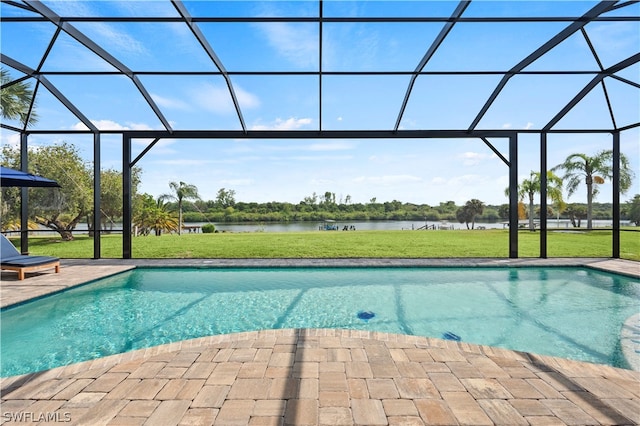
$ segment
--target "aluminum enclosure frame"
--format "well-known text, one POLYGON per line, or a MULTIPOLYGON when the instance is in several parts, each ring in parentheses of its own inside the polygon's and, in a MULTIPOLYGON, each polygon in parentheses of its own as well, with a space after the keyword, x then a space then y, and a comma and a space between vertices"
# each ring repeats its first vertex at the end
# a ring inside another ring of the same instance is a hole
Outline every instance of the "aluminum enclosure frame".
MULTIPOLYGON (((505 138, 509 140, 509 156, 508 160, 501 156, 509 168, 509 184, 511 189, 517 187, 518 175, 518 131, 474 131, 470 132, 463 130, 425 130, 421 131, 262 131, 175 131, 170 133, 158 131, 139 131, 122 133, 123 141, 123 213, 123 230, 132 230, 132 169, 138 161, 158 141, 164 138, 183 139, 316 139, 374 139, 378 138, 393 139, 475 138, 479 139, 496 151, 486 138, 505 138), (132 160, 132 140, 136 138, 154 139, 153 141, 136 159, 132 160)), ((511 190, 509 194, 509 258, 518 258, 518 207, 519 197, 517 191, 511 190)), ((122 257, 126 259, 132 258, 132 239, 131 232, 123 232, 122 257)))
MULTIPOLYGON (((316 16, 302 17, 273 16, 265 17, 251 16, 233 17, 191 16, 185 4, 178 0, 169 0, 176 11, 176 16, 136 16, 104 17, 60 16, 43 2, 34 0, 1 0, 4 4, 24 10, 33 16, 0 16, 0 22, 40 22, 54 25, 55 32, 37 67, 32 68, 0 52, 0 62, 24 74, 21 78, 2 85, 2 89, 18 82, 31 79, 36 82, 35 92, 42 86, 87 127, 86 131, 64 131, 55 129, 35 130, 27 128, 27 120, 20 128, 0 122, 1 128, 20 134, 21 170, 26 171, 28 167, 28 135, 33 134, 93 134, 94 199, 93 212, 100 212, 100 194, 101 135, 114 134, 122 135, 123 205, 123 259, 132 257, 131 224, 131 169, 160 139, 304 139, 418 139, 427 141, 434 138, 459 139, 480 138, 509 168, 509 258, 518 258, 517 188, 518 184, 518 135, 535 133, 540 139, 541 204, 540 257, 547 257, 547 135, 557 133, 607 133, 612 135, 613 167, 613 229, 612 258, 620 257, 620 133, 640 126, 640 121, 619 127, 607 92, 606 79, 613 79, 640 90, 640 84, 618 76, 617 72, 640 62, 640 52, 607 67, 603 66, 585 28, 590 22, 640 22, 640 16, 601 16, 609 11, 622 10, 638 1, 605 0, 597 2, 581 16, 494 16, 480 17, 463 15, 472 2, 468 0, 459 1, 450 16, 376 17, 348 17, 324 16, 323 0, 317 0, 318 12, 316 16), (324 23, 441 23, 442 28, 414 69, 393 71, 329 71, 323 68, 323 27, 324 23), (229 70, 220 59, 199 27, 198 23, 309 23, 318 25, 318 69, 313 71, 247 71, 229 70), (526 23, 530 22, 562 22, 568 25, 508 70, 425 71, 425 67, 457 23, 526 23), (138 71, 130 68, 73 25, 77 23, 182 23, 191 32, 218 71, 138 71), (318 130, 300 131, 249 131, 231 79, 231 76, 318 76, 318 130), (361 130, 331 131, 323 129, 323 76, 385 76, 411 76, 393 128, 388 130, 361 130), (401 130, 400 125, 417 77, 429 75, 448 76, 501 75, 501 80, 467 127, 460 130, 401 130), (241 130, 235 131, 175 130, 139 78, 146 75, 159 76, 221 76, 226 83, 241 130), (478 125, 511 78, 519 75, 589 75, 593 78, 539 130, 479 130, 478 125), (144 101, 162 124, 164 130, 150 131, 111 131, 98 129, 79 107, 73 104, 47 77, 60 76, 92 76, 119 75, 130 79, 144 101), (597 70, 564 71, 560 70, 532 71, 526 68, 573 34, 582 34, 598 66, 597 70), (115 71, 44 71, 42 67, 61 33, 66 34, 113 67, 115 71), (603 88, 612 128, 600 129, 555 129, 556 124, 597 86, 603 88), (135 159, 131 159, 131 140, 138 138, 154 139, 135 159), (510 152, 506 157, 492 146, 488 138, 508 139, 510 152)), ((21 250, 28 252, 28 192, 22 189, 21 250)), ((93 258, 100 258, 100 217, 94 213, 93 224, 94 237, 93 258)))
MULTIPOLYGON (((143 131, 123 132, 123 210, 125 214, 123 218, 123 229, 132 229, 131 212, 132 205, 131 174, 132 167, 162 138, 185 139, 349 139, 416 139, 427 140, 437 138, 443 139, 478 138, 487 144, 492 150, 497 151, 486 138, 503 138, 509 140, 509 154, 508 159, 501 157, 509 169, 509 258, 518 258, 518 209, 519 197, 517 191, 512 190, 518 186, 518 139, 519 131, 505 130, 482 131, 450 130, 425 130, 421 131, 247 131, 175 131, 171 133, 159 131, 143 131), (135 160, 131 158, 132 139, 138 138, 154 139, 135 160)), ((614 188, 614 209, 612 251, 612 258, 620 258, 620 211, 619 188, 620 132, 601 131, 566 131, 580 133, 612 133, 613 158, 614 166, 613 174, 614 188)), ((547 228, 546 224, 547 214, 546 188, 547 156, 547 133, 566 133, 550 131, 548 132, 536 132, 540 137, 541 198, 540 257, 547 258, 547 228)), ((131 232, 123 232, 122 258, 132 258, 132 241, 131 232)))

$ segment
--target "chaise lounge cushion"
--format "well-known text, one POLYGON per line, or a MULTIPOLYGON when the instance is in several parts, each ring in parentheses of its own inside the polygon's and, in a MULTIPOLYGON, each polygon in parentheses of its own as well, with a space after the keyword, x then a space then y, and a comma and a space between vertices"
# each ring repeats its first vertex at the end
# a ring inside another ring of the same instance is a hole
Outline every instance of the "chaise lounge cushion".
POLYGON ((47 256, 38 256, 22 255, 4 235, 0 234, 0 269, 4 269, 13 270, 18 272, 18 279, 21 280, 25 278, 25 272, 33 271, 50 267, 55 268, 55 272, 58 273, 60 269, 60 265, 59 258, 47 256))
POLYGON ((26 267, 43 265, 54 262, 59 261, 59 259, 54 257, 44 256, 38 256, 20 255, 14 257, 6 258, 2 257, 1 262, 2 266, 26 267))

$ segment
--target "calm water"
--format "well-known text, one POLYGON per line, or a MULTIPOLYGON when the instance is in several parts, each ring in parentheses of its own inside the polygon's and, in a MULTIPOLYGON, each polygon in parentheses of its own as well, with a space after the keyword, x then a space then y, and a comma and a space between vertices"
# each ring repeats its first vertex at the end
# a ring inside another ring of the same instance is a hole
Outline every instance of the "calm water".
POLYGON ((458 337, 464 341, 625 367, 619 349, 619 333, 624 320, 640 309, 640 282, 626 277, 575 268, 363 268, 215 269, 151 268, 139 269, 2 311, 1 316, 1 376, 22 374, 136 349, 202 336, 261 329, 310 327, 359 329, 437 337, 458 337))
MULTIPOLYGON (((325 223, 329 225, 335 224, 341 231, 346 224, 347 227, 352 226, 357 230, 414 230, 425 226, 425 223, 429 227, 435 226, 436 229, 444 228, 461 230, 466 229, 466 225, 453 221, 399 221, 389 220, 387 221, 337 221, 333 223, 325 223)), ((292 222, 280 223, 263 222, 259 223, 214 223, 216 230, 232 232, 289 232, 316 231, 325 225, 321 222, 292 222)), ((573 229, 569 221, 565 220, 558 222, 554 220, 548 220, 548 230, 558 229, 565 229, 569 228, 573 229)), ((475 224, 475 228, 482 227, 489 229, 507 229, 504 221, 489 223, 479 222, 475 224)), ((608 227, 612 226, 612 220, 594 221, 594 227, 608 227)), ((186 224, 201 226, 207 223, 205 222, 186 224)), ((578 229, 586 228, 586 221, 582 222, 583 227, 578 229)))
MULTIPOLYGON (((212 222, 218 231, 237 232, 292 232, 315 231, 324 226, 323 222, 308 221, 310 222, 261 222, 223 223, 212 222)), ((443 227, 460 230, 467 229, 466 225, 453 221, 409 221, 382 220, 378 221, 337 221, 333 223, 342 230, 344 226, 353 226, 357 230, 412 230, 427 226, 439 229, 443 227)), ((574 229, 568 220, 562 219, 558 221, 550 219, 548 223, 548 229, 574 229)), ((489 229, 507 229, 505 225, 506 221, 499 221, 489 223, 481 222, 475 223, 475 228, 482 227, 489 229)), ((594 220, 594 227, 612 227, 612 220, 594 220)), ((76 228, 76 232, 85 234, 88 229, 86 223, 80 223, 76 228)), ((30 235, 49 234, 52 232, 41 227, 41 232, 31 230, 30 235)), ((201 226, 209 222, 189 222, 184 225, 201 226)), ((115 223, 112 229, 122 230, 122 223, 115 223)), ((582 220, 582 226, 581 230, 586 228, 586 220, 582 220)), ((623 221, 622 226, 628 223, 623 221)))

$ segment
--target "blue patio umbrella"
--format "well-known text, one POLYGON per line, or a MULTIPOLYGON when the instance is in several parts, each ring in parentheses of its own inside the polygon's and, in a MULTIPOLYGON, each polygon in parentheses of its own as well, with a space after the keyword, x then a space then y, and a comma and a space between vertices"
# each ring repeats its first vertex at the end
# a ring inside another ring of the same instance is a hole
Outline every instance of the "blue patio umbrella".
POLYGON ((49 179, 2 166, 0 166, 0 187, 60 187, 60 185, 54 180, 49 179))

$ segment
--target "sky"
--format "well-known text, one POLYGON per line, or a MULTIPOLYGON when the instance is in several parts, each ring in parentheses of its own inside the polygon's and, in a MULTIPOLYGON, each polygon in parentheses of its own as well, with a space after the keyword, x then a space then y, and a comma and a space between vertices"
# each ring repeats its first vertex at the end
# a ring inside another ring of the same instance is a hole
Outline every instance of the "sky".
MULTIPOLYGON (((495 206, 507 202, 508 168, 481 139, 438 139, 186 140, 171 138, 159 141, 137 164, 143 171, 139 190, 156 196, 168 193, 171 180, 196 185, 203 200, 213 200, 220 188, 235 191, 237 201, 254 202, 284 201, 296 203, 313 194, 335 193, 337 202, 348 198, 354 203, 398 201, 434 205, 451 200, 460 205, 473 198, 495 206)), ((225 79, 218 75, 171 76, 144 74, 148 71, 218 71, 186 24, 166 23, 153 26, 145 23, 73 22, 73 26, 135 73, 174 130, 241 130, 225 79)), ((318 76, 312 75, 231 75, 230 79, 248 130, 391 130, 395 125, 411 78, 406 75, 323 75, 321 111, 318 76)), ((163 130, 163 125, 130 78, 106 74, 88 76, 55 74, 61 71, 113 71, 114 67, 62 31, 41 66, 48 80, 100 130, 163 130)), ((318 23, 208 23, 197 24, 227 71, 315 71, 320 67, 318 23)), ((440 23, 328 23, 323 23, 322 71, 414 71, 444 25, 440 23)), ((529 23, 475 23, 457 23, 424 67, 424 71, 507 71, 567 26, 567 22, 529 23)), ((438 130, 467 129, 502 76, 489 74, 455 75, 430 74, 416 78, 399 130, 438 130)), ((541 130, 593 77, 593 73, 577 76, 532 74, 512 77, 475 128, 479 129, 541 130)), ((41 120, 31 129, 55 129, 69 134, 30 134, 29 145, 36 147, 65 141, 75 144, 89 163, 93 157, 93 136, 72 133, 87 127, 46 89, 39 89, 35 107, 41 120)), ((323 17, 429 16, 449 17, 459 3, 448 1, 370 2, 325 0, 323 17)), ((297 17, 318 16, 318 1, 244 2, 193 1, 184 3, 191 16, 284 16, 297 17)), ((575 1, 473 1, 462 17, 580 16, 598 3, 575 1)), ((584 27, 604 69, 639 52, 640 22, 591 22, 584 27)), ((177 16, 170 1, 110 1, 43 1, 59 16, 177 16)), ((56 30, 52 23, 2 23, 2 54, 36 69, 56 30)), ((577 32, 525 69, 529 71, 596 71, 600 68, 583 34, 577 32)), ((557 129, 612 128, 603 86, 597 86, 553 128, 557 129)), ((549 134, 548 166, 553 167, 575 152, 591 155, 611 147, 611 134, 549 134)), ((604 81, 618 128, 640 122, 640 88, 609 77, 604 81)), ((640 128, 621 133, 621 148, 636 175, 631 189, 620 200, 625 201, 640 193, 640 128)), ((540 169, 538 134, 519 133, 519 180, 540 169)), ((101 136, 102 168, 122 169, 122 138, 117 135, 101 136)), ((640 84, 640 67, 637 63, 615 74, 624 79, 640 84)), ((31 16, 29 12, 2 3, 1 16, 31 16)), ((634 4, 606 16, 640 16, 640 5, 634 4)), ((17 134, 2 128, 1 144, 16 145, 19 139, 17 134)), ((611 183, 602 184, 597 201, 611 202, 611 183)), ((508 140, 491 138, 490 143, 508 158, 508 140)), ((586 190, 583 186, 567 202, 586 202, 586 190)), ((136 139, 133 144, 134 159, 150 140, 136 139)), ((23 74, 8 67, 14 79, 23 74)))

